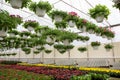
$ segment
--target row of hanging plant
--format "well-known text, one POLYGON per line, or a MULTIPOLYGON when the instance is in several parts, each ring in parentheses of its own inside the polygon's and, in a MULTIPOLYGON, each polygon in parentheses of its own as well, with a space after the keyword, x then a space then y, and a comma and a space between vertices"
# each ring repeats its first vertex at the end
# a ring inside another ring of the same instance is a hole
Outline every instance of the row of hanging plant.
POLYGON ((0 56, 14 56, 18 53, 12 53, 10 54, 0 54, 0 56))
MULTIPOLYGON (((91 45, 93 48, 94 49, 96 50, 96 48, 97 50, 100 45, 100 42, 92 42, 91 45)), ((106 50, 106 51, 110 51, 113 47, 113 45, 109 44, 105 44, 104 47, 106 50)), ((78 51, 83 52, 87 51, 87 48, 85 47, 80 47, 79 46, 78 51)))
MULTIPOLYGON (((93 49, 97 50, 98 48, 101 44, 101 43, 97 41, 95 42, 91 42, 91 47, 92 45, 93 49)), ((113 45, 109 44, 105 44, 104 48, 108 51, 110 51, 113 47, 113 45)))
MULTIPOLYGON (((91 34, 95 34, 101 36, 107 37, 109 39, 114 38, 114 33, 108 29, 104 28, 100 28, 96 25, 84 19, 82 19, 76 14, 78 13, 72 12, 68 13, 63 11, 55 10, 53 10, 48 13, 48 14, 55 22, 55 26, 56 24, 57 29, 62 30, 63 30, 68 27, 68 25, 72 27, 74 27, 76 25, 79 30, 83 32, 87 31, 88 32, 91 34), (108 34, 110 35, 107 35, 108 34)), ((2 25, 0 26, 10 25, 9 26, 12 24, 9 23, 5 24, 3 23, 7 23, 2 21, 5 21, 3 20, 8 21, 8 18, 10 21, 14 21, 10 23, 14 23, 12 25, 11 27, 13 28, 14 26, 14 28, 18 26, 17 25, 22 23, 22 19, 21 17, 17 15, 18 16, 14 15, 9 15, 7 12, 3 11, 1 13, 1 17, 2 17, 1 19, 2 25), (7 13, 7 17, 6 15, 7 13)), ((39 23, 35 21, 29 20, 27 22, 26 20, 23 24, 23 27, 27 28, 29 31, 33 31, 38 25, 39 27, 39 23)), ((44 4, 44 5, 49 3, 47 2, 40 1, 39 3, 44 4)), ((3 36, 7 34, 6 33, 2 34, 4 35, 0 34, 3 36)), ((12 28, 8 28, 8 26, 7 27, 6 29, 10 29, 12 28)), ((91 14, 94 16, 95 18, 95 14, 91 14)), ((95 11, 91 12, 91 13, 95 13, 93 12, 95 11)), ((102 5, 97 5, 100 6, 102 5)), ((35 4, 37 4, 36 2, 35 4)), ((99 10, 98 12, 100 12, 99 10)))

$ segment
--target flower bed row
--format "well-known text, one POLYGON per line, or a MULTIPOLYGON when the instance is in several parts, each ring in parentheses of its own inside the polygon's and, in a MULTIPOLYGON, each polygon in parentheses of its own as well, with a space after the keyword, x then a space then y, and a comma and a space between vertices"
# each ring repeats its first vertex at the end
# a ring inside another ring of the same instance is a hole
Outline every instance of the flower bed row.
POLYGON ((73 69, 85 71, 99 73, 103 73, 108 74, 112 77, 116 77, 120 78, 120 70, 116 70, 107 68, 87 68, 83 67, 69 66, 59 66, 53 65, 39 64, 31 64, 23 63, 19 63, 19 65, 30 66, 42 66, 52 68, 57 68, 64 69, 68 69, 73 70, 73 69))
POLYGON ((0 80, 53 80, 55 79, 51 76, 49 76, 37 74, 31 72, 21 71, 22 70, 8 69, 0 68, 0 80))
POLYGON ((54 77, 55 79, 56 80, 68 80, 74 75, 78 76, 83 75, 88 73, 85 71, 76 70, 62 69, 58 68, 60 69, 56 68, 42 67, 32 66, 28 66, 14 65, 7 65, 5 66, 0 66, 0 68, 4 68, 2 67, 7 68, 14 69, 27 71, 28 72, 32 72, 40 74, 44 74, 50 76, 50 75, 54 77))

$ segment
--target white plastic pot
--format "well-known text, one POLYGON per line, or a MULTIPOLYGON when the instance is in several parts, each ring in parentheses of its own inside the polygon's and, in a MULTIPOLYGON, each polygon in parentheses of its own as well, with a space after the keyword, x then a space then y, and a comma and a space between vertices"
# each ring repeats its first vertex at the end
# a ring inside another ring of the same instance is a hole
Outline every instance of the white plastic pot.
POLYGON ((2 30, 0 32, 0 37, 4 37, 7 36, 7 32, 2 30))
POLYGON ((58 27, 58 30, 62 30, 63 32, 64 28, 62 27, 58 27))
POLYGON ((94 34, 94 31, 90 29, 91 30, 88 30, 89 35, 90 34, 94 34))
POLYGON ((46 41, 49 42, 54 42, 54 40, 52 40, 48 35, 46 41))
POLYGON ((61 22, 62 21, 62 17, 60 16, 54 16, 55 23, 56 22, 61 22))
POLYGON ((71 20, 68 22, 68 24, 72 29, 75 25, 75 22, 71 20))
POLYGON ((100 33, 96 33, 96 36, 100 36, 101 34, 100 33))
POLYGON ((25 35, 24 36, 23 34, 23 38, 26 39, 29 37, 25 35))
POLYGON ((27 28, 30 32, 34 30, 34 28, 30 26, 27 27, 27 28))
POLYGON ((106 49, 107 53, 108 52, 112 49, 106 49))
POLYGON ((3 40, 3 37, 0 37, 0 40, 3 40))
POLYGON ((113 39, 111 37, 107 37, 108 41, 109 40, 113 39))
POLYGON ((106 35, 102 35, 102 38, 106 38, 106 35))
POLYGON ((10 38, 11 37, 15 37, 16 35, 13 33, 9 33, 10 38))
POLYGON ((93 46, 94 51, 95 50, 99 50, 98 49, 99 46, 93 46))
POLYGON ((36 14, 40 17, 44 17, 46 12, 46 10, 44 9, 40 9, 38 6, 36 9, 36 14))
POLYGON ((99 23, 103 22, 104 18, 103 14, 102 16, 98 16, 95 18, 98 23, 99 23))
POLYGON ((65 45, 69 45, 70 44, 68 40, 64 40, 63 43, 65 45))
POLYGON ((85 32, 86 31, 86 27, 84 25, 81 29, 80 27, 81 32, 85 32))
POLYGON ((10 3, 13 8, 18 9, 22 7, 22 0, 10 0, 10 3))

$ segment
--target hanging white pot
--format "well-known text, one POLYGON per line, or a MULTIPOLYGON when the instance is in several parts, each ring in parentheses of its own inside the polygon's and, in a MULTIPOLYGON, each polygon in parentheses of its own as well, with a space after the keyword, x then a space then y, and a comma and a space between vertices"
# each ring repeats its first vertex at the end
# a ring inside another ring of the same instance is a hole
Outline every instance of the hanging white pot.
POLYGON ((72 29, 75 25, 75 22, 71 20, 68 22, 68 24, 72 29))
POLYGON ((98 49, 99 46, 93 46, 94 51, 95 50, 99 50, 98 49))
POLYGON ((62 21, 62 17, 57 15, 55 16, 54 17, 55 22, 61 22, 62 21))
POLYGON ((41 33, 39 32, 36 33, 38 34, 36 35, 41 36, 41 33))
POLYGON ((40 9, 38 6, 36 9, 36 14, 40 17, 44 17, 46 12, 46 10, 44 9, 40 9))
POLYGON ((63 43, 65 45, 69 45, 70 44, 68 40, 64 40, 63 43))
POLYGON ((104 18, 104 16, 102 15, 100 16, 98 16, 95 18, 98 23, 99 23, 103 22, 104 18))
POLYGON ((108 52, 112 49, 106 49, 107 53, 108 52))
POLYGON ((84 25, 80 30, 82 31, 80 32, 85 32, 86 31, 86 27, 84 25))
POLYGON ((102 35, 102 38, 106 38, 106 35, 102 35))
POLYGON ((29 37, 27 35, 23 35, 23 38, 26 39, 29 37))
POLYGON ((14 42, 14 40, 10 40, 10 42, 14 42))
POLYGON ((22 0, 10 0, 10 3, 12 7, 17 9, 21 8, 22 4, 22 0))
POLYGON ((107 37, 108 41, 109 40, 113 39, 111 37, 107 37))
POLYGON ((27 27, 27 28, 30 32, 34 30, 34 28, 30 26, 27 27))
POLYGON ((3 30, 1 30, 0 33, 0 37, 4 37, 7 36, 7 32, 3 30))
POLYGON ((10 38, 11 37, 15 37, 16 35, 13 33, 9 33, 10 38))
POLYGON ((88 30, 89 35, 90 34, 94 34, 94 31, 90 29, 91 30, 88 30))
POLYGON ((59 27, 56 29, 61 30, 63 31, 65 29, 63 27, 59 27))
POLYGON ((100 36, 101 34, 100 33, 96 33, 96 36, 100 36))
POLYGON ((51 36, 47 36, 47 37, 46 41, 49 42, 53 42, 53 40, 49 37, 51 36))
POLYGON ((3 37, 0 37, 0 41, 3 40, 3 37))

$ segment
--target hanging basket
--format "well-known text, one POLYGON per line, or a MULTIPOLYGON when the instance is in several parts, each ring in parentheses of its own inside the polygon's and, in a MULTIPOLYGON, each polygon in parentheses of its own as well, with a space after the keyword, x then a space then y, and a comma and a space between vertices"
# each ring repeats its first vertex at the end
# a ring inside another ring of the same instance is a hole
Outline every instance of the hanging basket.
POLYGON ((95 18, 98 23, 99 23, 103 22, 104 18, 103 14, 102 16, 98 16, 95 18))
POLYGON ((13 8, 17 9, 21 8, 22 4, 22 0, 10 0, 10 3, 13 8))
POLYGON ((1 41, 5 38, 2 37, 0 37, 0 41, 1 41))
POLYGON ((27 39, 29 37, 27 35, 23 35, 23 39, 27 39))
POLYGON ((71 20, 68 22, 68 24, 72 29, 75 25, 75 22, 71 20))
POLYGON ((63 27, 59 27, 56 29, 61 30, 63 31, 65 29, 63 27))
POLYGON ((84 25, 81 29, 80 27, 79 29, 81 32, 85 32, 86 31, 86 27, 84 25))
POLYGON ((62 21, 62 17, 60 16, 54 16, 55 23, 56 22, 61 22, 62 21))
POLYGON ((36 14, 40 17, 44 17, 46 12, 46 10, 44 9, 40 9, 38 6, 36 9, 36 14))
POLYGON ((102 35, 102 38, 106 38, 106 35, 102 35))
POLYGON ((107 53, 108 52, 112 49, 106 49, 107 53))
POLYGON ((63 43, 65 45, 69 45, 70 44, 68 40, 64 40, 63 43))
POLYGON ((107 37, 108 41, 109 40, 113 39, 111 37, 107 37))
POLYGON ((13 33, 9 33, 10 38, 11 37, 15 37, 16 35, 13 33))
POLYGON ((96 36, 100 36, 101 34, 100 33, 96 33, 96 36))
POLYGON ((114 0, 112 1, 116 4, 120 3, 120 0, 114 0))
POLYGON ((7 32, 2 30, 0 32, 0 37, 4 37, 7 36, 7 32))
POLYGON ((90 34, 94 34, 94 31, 90 29, 91 30, 88 30, 89 35, 90 34))
POLYGON ((98 47, 100 46, 92 46, 94 50, 98 50, 98 47))
POLYGON ((46 41, 49 42, 53 42, 53 40, 49 37, 51 36, 47 36, 47 37, 46 41))
POLYGON ((27 28, 30 32, 34 30, 34 28, 30 26, 27 27, 27 28))

